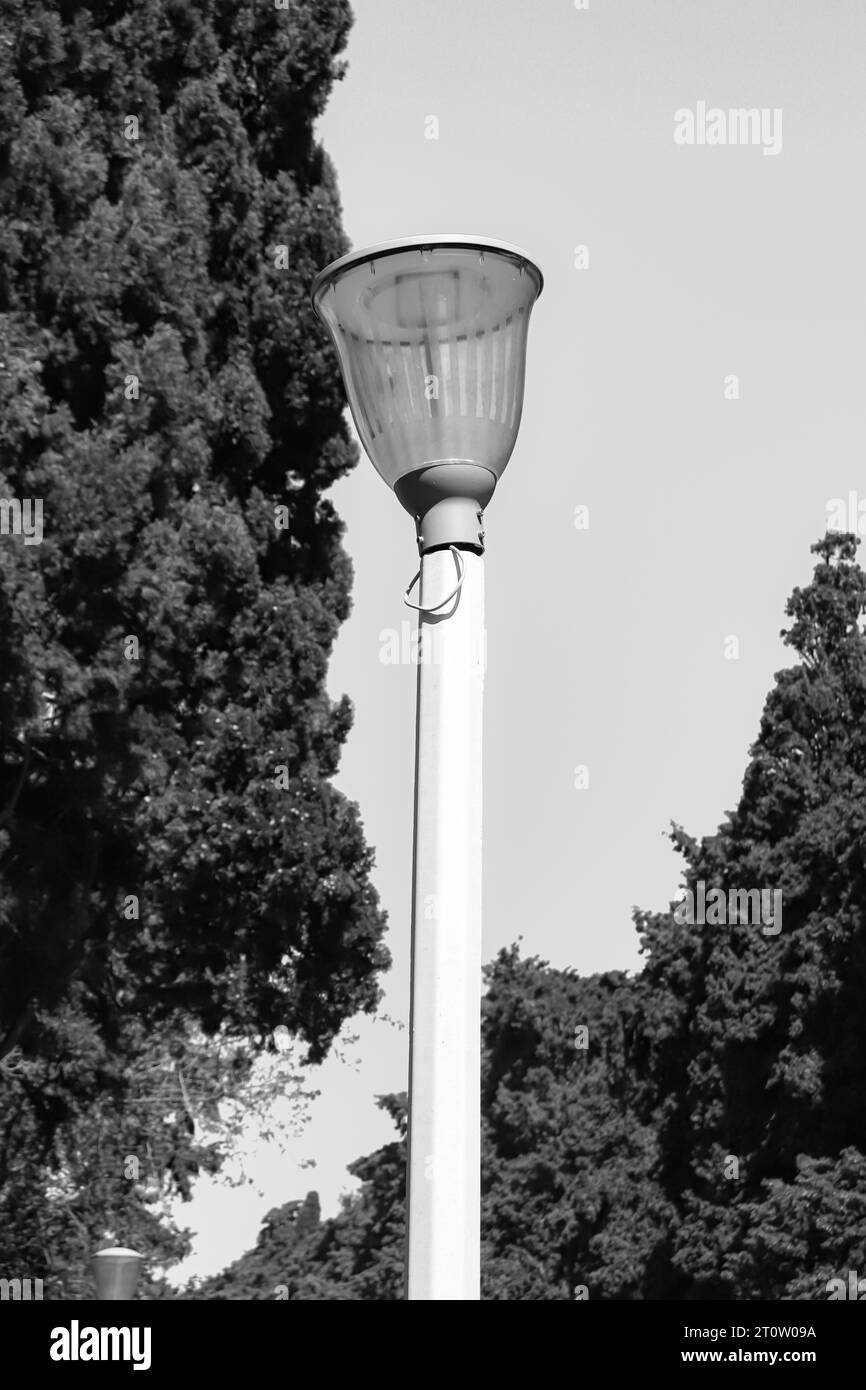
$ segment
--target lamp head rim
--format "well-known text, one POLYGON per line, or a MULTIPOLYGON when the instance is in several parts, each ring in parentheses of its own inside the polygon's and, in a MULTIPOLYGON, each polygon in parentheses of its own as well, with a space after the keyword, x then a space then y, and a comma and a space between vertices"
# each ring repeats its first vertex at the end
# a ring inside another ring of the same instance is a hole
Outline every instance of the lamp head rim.
POLYGON ((427 249, 475 249, 505 254, 521 261, 536 276, 538 283, 537 296, 541 294, 544 284, 544 278, 540 268, 525 251, 512 243, 490 238, 459 234, 430 234, 388 241, 351 251, 325 266, 316 276, 311 287, 310 296, 314 310, 318 314, 317 298, 322 290, 348 269, 364 263, 407 251, 427 249))

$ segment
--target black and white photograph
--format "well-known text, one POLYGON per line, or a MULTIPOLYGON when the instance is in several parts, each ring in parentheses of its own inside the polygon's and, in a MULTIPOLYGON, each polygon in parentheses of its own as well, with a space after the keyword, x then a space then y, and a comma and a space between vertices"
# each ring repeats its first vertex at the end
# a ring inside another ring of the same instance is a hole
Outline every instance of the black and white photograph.
POLYGON ((866 8, 857 0, 0 0, 0 1330, 25 1375, 220 1376, 279 1366, 299 1313, 169 1306, 401 1301, 572 1302, 565 1327, 593 1365, 646 1374, 690 1364, 807 1365, 830 1379, 833 1356, 853 1355, 856 1316, 816 1305, 866 1300, 866 166, 866 8))

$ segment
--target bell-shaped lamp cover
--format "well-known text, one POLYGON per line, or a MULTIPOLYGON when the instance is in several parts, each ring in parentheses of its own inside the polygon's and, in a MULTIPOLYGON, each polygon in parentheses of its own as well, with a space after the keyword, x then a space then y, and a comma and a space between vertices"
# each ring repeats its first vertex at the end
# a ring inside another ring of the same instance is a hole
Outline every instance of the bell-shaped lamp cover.
POLYGON ((109 1247, 99 1251, 93 1256, 92 1265, 99 1300, 129 1300, 133 1298, 144 1257, 129 1249, 120 1247, 109 1247))
POLYGON ((316 278, 311 292, 314 308, 329 330, 336 345, 349 404, 362 443, 379 473, 391 487, 404 475, 439 463, 469 462, 489 470, 498 480, 513 451, 522 412, 527 334, 531 310, 544 284, 540 270, 522 251, 505 243, 460 236, 434 236, 384 244, 349 254, 327 266, 316 278))

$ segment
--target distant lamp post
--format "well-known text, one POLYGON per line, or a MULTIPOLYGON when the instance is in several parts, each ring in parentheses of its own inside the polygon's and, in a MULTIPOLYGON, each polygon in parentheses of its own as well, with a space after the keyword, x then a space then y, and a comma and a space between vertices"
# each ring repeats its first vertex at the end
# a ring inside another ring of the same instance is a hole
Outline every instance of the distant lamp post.
POLYGON ((134 1296, 143 1260, 142 1256, 130 1249, 119 1247, 110 1247, 98 1251, 92 1258, 91 1265, 96 1282, 96 1300, 131 1300, 134 1296))
POLYGON ((334 340, 355 425, 372 463, 416 521, 420 563, 420 603, 405 601, 419 612, 410 1046, 407 1293, 409 1300, 474 1300, 480 1297, 480 1069, 482 730, 484 660, 484 511, 515 446, 523 402, 526 343, 530 312, 544 284, 540 270, 521 250, 505 243, 462 236, 428 236, 387 243, 346 255, 322 270, 313 283, 312 304, 334 340))

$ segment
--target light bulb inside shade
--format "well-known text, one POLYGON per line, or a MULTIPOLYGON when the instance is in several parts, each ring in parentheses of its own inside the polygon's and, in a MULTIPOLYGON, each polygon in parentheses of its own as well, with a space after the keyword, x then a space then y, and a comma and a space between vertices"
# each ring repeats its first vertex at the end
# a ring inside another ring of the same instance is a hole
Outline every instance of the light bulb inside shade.
POLYGON ((432 332, 457 335, 471 331, 482 321, 485 301, 491 292, 487 277, 470 278, 455 269, 424 268, 409 272, 387 273, 387 266, 376 274, 376 283, 369 286, 362 294, 363 307, 370 317, 370 322, 379 325, 384 339, 385 326, 392 324, 402 338, 411 337, 419 341, 432 332))

